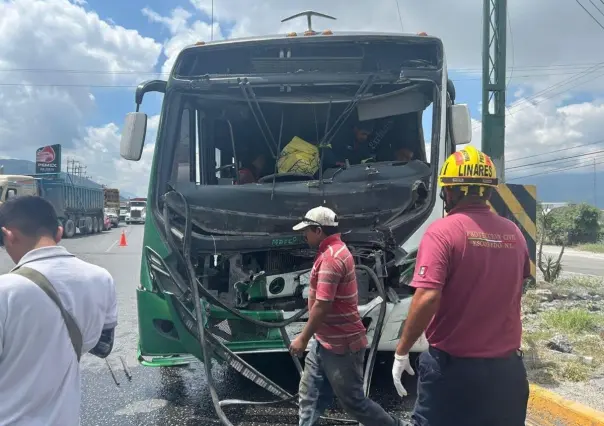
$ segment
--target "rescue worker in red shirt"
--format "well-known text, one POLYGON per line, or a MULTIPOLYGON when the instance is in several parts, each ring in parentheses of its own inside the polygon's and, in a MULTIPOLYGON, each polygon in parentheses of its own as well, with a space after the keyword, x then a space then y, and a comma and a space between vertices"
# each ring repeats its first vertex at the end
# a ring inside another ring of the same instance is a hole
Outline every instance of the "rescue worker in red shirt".
POLYGON ((304 371, 299 388, 299 426, 314 426, 325 410, 330 405, 335 394, 347 414, 364 426, 392 426, 401 424, 399 420, 389 415, 377 404, 365 396, 363 385, 363 373, 364 359, 367 343, 366 331, 358 310, 358 291, 354 260, 352 255, 340 236, 336 213, 327 207, 317 207, 307 212, 303 220, 292 229, 302 231, 309 245, 318 248, 317 256, 310 274, 310 286, 308 298, 309 318, 304 329, 291 343, 290 350, 293 355, 302 356, 311 338, 315 335, 315 342, 310 349, 305 361, 304 371))
POLYGON ((486 203, 497 184, 496 171, 490 158, 470 145, 447 158, 438 177, 447 216, 436 221, 429 226, 420 244, 411 286, 416 288, 402 335, 396 350, 392 374, 396 388, 401 396, 406 394, 401 382, 402 372, 414 373, 409 362, 409 350, 425 330, 430 349, 419 356, 417 367, 418 373, 417 397, 411 424, 418 426, 520 426, 525 424, 529 387, 521 350, 521 298, 524 279, 530 276, 530 261, 526 242, 520 230, 513 222, 494 213, 486 203))

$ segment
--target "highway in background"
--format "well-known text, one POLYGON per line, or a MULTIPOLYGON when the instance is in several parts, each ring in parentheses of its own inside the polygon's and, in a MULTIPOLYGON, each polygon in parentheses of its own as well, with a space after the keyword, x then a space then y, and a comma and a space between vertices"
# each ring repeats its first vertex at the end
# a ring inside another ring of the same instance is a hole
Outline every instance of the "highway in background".
MULTIPOLYGON (((600 277, 604 277, 604 254, 599 254, 575 250, 566 248, 562 258, 563 272, 569 272, 577 274, 591 275, 600 277)), ((543 255, 552 256, 556 259, 560 252, 561 247, 551 246, 543 246, 543 255)))
MULTIPOLYGON (((138 337, 135 289, 138 285, 142 243, 143 225, 123 226, 101 234, 78 237, 61 242, 68 250, 87 261, 104 267, 113 275, 117 288, 119 319, 114 350, 108 360, 120 385, 116 385, 104 360, 88 355, 82 357, 83 381, 82 426, 105 426, 156 425, 161 426, 218 425, 201 364, 197 363, 184 367, 167 369, 140 367, 136 359, 136 345, 138 337), (126 232, 128 247, 120 247, 118 243, 122 228, 126 232), (132 376, 131 380, 127 379, 120 357, 125 361, 132 376)), ((414 402, 415 384, 413 378, 406 377, 404 384, 411 395, 401 400, 394 389, 390 373, 391 357, 378 358, 373 377, 371 396, 389 411, 406 418, 414 402)), ((234 424, 239 426, 284 425, 298 425, 296 409, 285 406, 281 407, 239 408, 227 408, 226 413, 234 424)), ((214 375, 220 398, 262 399, 273 399, 258 387, 233 371, 217 366, 214 375)), ((263 360, 253 359, 253 363, 279 384, 292 393, 296 393, 299 377, 288 354, 266 356, 263 360)), ((0 253, 0 272, 7 273, 14 265, 3 249, 0 253)), ((52 356, 47 353, 39 356, 52 356)))

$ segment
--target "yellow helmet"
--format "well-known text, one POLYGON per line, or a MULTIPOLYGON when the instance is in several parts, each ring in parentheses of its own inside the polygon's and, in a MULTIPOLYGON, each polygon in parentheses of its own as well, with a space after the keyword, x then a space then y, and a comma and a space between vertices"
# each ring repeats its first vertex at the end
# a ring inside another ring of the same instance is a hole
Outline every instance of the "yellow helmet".
POLYGON ((468 146, 454 153, 447 158, 442 168, 438 178, 439 183, 442 187, 459 186, 481 186, 496 187, 498 183, 495 167, 490 157, 472 146, 468 146))

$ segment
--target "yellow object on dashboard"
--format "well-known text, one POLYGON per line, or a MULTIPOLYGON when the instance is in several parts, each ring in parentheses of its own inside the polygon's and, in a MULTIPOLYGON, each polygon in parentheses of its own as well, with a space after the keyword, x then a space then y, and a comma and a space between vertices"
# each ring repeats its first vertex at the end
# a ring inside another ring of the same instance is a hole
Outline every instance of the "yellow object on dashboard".
POLYGON ((299 137, 295 136, 282 150, 278 160, 278 173, 296 173, 313 175, 318 171, 319 167, 320 157, 318 147, 304 140, 299 137))

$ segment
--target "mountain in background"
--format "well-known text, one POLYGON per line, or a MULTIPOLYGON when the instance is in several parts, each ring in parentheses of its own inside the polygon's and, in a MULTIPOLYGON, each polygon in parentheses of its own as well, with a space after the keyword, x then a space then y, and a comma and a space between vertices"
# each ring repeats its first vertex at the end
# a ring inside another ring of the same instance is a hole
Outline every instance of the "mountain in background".
MULTIPOLYGON (((35 163, 27 160, 9 159, 0 159, 0 166, 4 166, 4 174, 25 175, 30 175, 35 174, 35 163)), ((100 188, 103 186, 89 179, 73 177, 75 183, 85 186, 100 188)), ((120 190, 120 199, 124 201, 130 198, 135 198, 139 196, 120 190)), ((61 174, 63 178, 67 177, 63 171, 61 174)))
POLYGON ((584 202, 594 206, 597 202, 597 208, 604 209, 604 172, 595 173, 596 184, 594 188, 594 173, 576 174, 550 174, 520 179, 511 180, 507 183, 520 184, 534 184, 537 188, 537 200, 544 202, 561 202, 580 203, 584 202))

